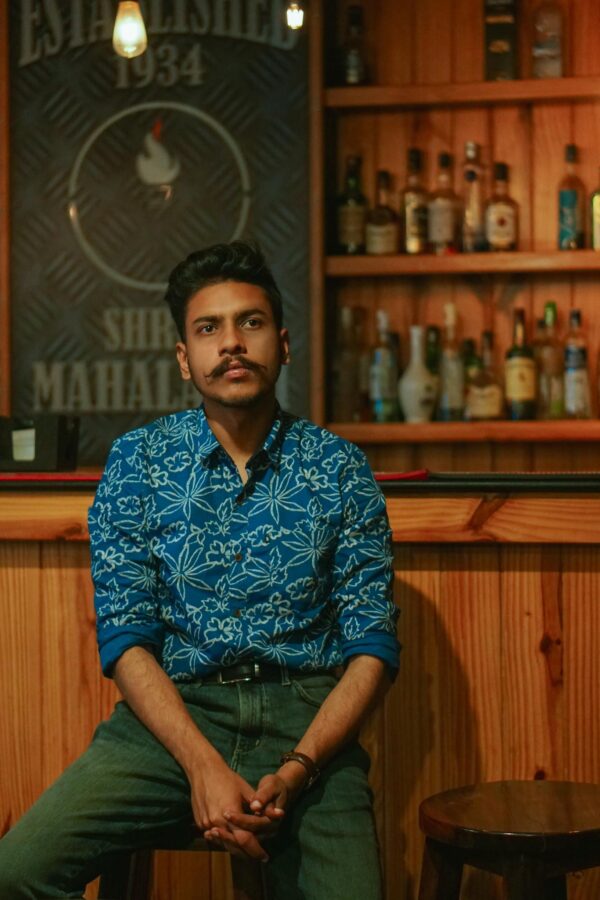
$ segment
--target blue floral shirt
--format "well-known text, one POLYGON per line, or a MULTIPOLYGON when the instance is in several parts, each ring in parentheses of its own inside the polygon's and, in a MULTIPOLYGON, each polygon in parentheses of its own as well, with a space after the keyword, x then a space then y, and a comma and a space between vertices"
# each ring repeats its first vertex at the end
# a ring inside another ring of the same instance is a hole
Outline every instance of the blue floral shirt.
POLYGON ((202 407, 166 416, 115 440, 89 516, 98 639, 103 670, 108 676, 121 653, 135 645, 151 646, 165 671, 174 681, 185 681, 244 660, 284 663, 294 670, 336 666, 356 654, 371 654, 398 668, 397 612, 392 599, 391 535, 383 497, 360 449, 314 424, 279 410, 264 445, 247 463, 248 481, 244 486, 235 465, 214 436, 202 407))

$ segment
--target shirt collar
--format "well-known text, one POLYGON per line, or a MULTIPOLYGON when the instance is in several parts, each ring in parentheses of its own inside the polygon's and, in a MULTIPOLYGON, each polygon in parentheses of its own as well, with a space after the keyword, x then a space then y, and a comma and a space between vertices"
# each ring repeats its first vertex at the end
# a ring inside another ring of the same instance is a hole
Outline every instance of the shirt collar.
MULTIPOLYGON (((248 461, 249 467, 254 467, 264 460, 278 467, 282 440, 285 432, 284 422, 287 416, 277 401, 274 418, 271 428, 263 444, 248 461)), ((203 404, 198 409, 198 425, 199 447, 198 451, 200 458, 205 465, 214 464, 223 448, 214 434, 207 420, 203 404)))

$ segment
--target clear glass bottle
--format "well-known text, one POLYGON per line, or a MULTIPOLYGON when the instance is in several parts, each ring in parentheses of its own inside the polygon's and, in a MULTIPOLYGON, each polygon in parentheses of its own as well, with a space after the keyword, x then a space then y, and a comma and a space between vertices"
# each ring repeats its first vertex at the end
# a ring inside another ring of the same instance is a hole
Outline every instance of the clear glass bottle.
POLYGON ((467 391, 465 418, 471 421, 488 421, 501 419, 503 415, 504 398, 502 386, 494 368, 493 355, 493 335, 491 331, 483 331, 481 345, 481 365, 469 384, 467 391))
POLYGON ((578 249, 585 247, 585 234, 584 230, 585 188, 577 174, 577 162, 578 154, 576 145, 568 144, 565 148, 566 172, 558 187, 558 249, 565 250, 578 249))
POLYGON ((598 186, 591 194, 590 201, 590 245, 593 250, 600 251, 600 179, 599 177, 598 186))
POLYGON ((371 355, 369 390, 372 417, 375 422, 389 422, 398 420, 398 361, 395 347, 390 335, 388 314, 383 310, 376 310, 377 341, 371 355))
POLYGON ((437 188, 431 193, 428 204, 428 237, 429 249, 438 255, 458 252, 461 220, 461 205, 459 199, 452 188, 451 156, 447 153, 440 153, 438 159, 437 188))
POLYGON ((509 196, 508 187, 509 168, 507 164, 498 161, 494 166, 494 186, 492 194, 485 204, 485 229, 487 245, 491 251, 506 251, 515 250, 518 245, 518 205, 514 199, 509 196))
POLYGON ((356 339, 356 330, 352 307, 343 306, 339 311, 338 328, 332 363, 332 420, 338 422, 352 422, 360 420, 359 371, 359 350, 356 339))
POLYGON ((482 167, 480 161, 480 145, 472 140, 465 143, 465 160, 463 166, 465 181, 463 204, 462 229, 462 252, 477 252, 487 249, 484 219, 482 183, 482 167))
POLYGON ((361 254, 365 252, 365 234, 367 210, 367 201, 362 192, 361 181, 361 172, 362 160, 360 156, 352 155, 347 157, 343 193, 338 197, 337 216, 337 250, 342 254, 361 254))
POLYGON ((565 401, 565 413, 568 418, 586 419, 591 417, 591 405, 587 347, 586 341, 583 333, 581 311, 577 309, 571 309, 569 317, 569 329, 565 341, 564 354, 565 369, 564 373, 565 401))
POLYGON ((534 337, 532 344, 536 369, 539 369, 540 354, 541 348, 545 338, 546 330, 545 319, 542 317, 536 319, 534 337))
POLYGON ((367 215, 366 230, 366 254, 376 255, 397 254, 399 247, 399 227, 398 216, 390 205, 390 189, 391 183, 390 172, 381 169, 377 174, 377 203, 367 215))
POLYGON ((401 222, 401 250, 409 254, 419 254, 426 253, 428 248, 428 194, 421 182, 422 162, 422 152, 417 148, 409 148, 408 153, 407 180, 406 185, 400 196, 401 222))
POLYGON ((440 382, 438 412, 438 419, 442 421, 456 421, 463 419, 465 395, 465 378, 464 365, 456 335, 457 329, 457 316, 456 307, 453 302, 444 304, 444 331, 440 364, 440 382))
POLYGON ((425 362, 424 347, 424 330, 422 326, 414 325, 410 327, 410 340, 411 352, 409 364, 399 381, 398 389, 399 399, 405 420, 410 423, 422 423, 430 421, 433 414, 437 393, 438 381, 437 377, 429 371, 425 362))
POLYGON ((563 19, 561 7, 558 3, 545 0, 534 10, 533 21, 532 66, 532 77, 537 78, 554 78, 561 77, 563 73, 563 19))
POLYGON ((549 301, 545 304, 544 313, 544 336, 538 349, 537 358, 538 389, 537 394, 537 415, 539 419, 561 419, 565 416, 564 395, 564 347, 557 334, 557 309, 555 301, 549 301))
POLYGON ((363 8, 357 4, 352 4, 347 9, 346 34, 341 53, 342 83, 348 85, 359 85, 367 82, 367 71, 365 49, 363 15, 363 8))
POLYGON ((505 358, 505 394, 507 418, 513 420, 525 420, 534 419, 536 414, 536 369, 533 354, 533 348, 527 344, 525 324, 525 310, 517 307, 514 311, 513 340, 512 346, 507 350, 505 358))

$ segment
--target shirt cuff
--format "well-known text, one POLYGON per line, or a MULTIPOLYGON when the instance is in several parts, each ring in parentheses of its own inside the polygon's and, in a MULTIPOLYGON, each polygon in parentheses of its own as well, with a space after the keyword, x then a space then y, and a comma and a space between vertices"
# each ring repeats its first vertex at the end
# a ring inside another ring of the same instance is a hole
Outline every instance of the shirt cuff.
POLYGON ((344 642, 342 646, 342 654, 345 663, 353 656, 364 654, 382 659, 390 669, 390 676, 395 680, 399 667, 399 658, 401 646, 395 636, 386 632, 374 632, 355 640, 344 642))
POLYGON ((125 651, 134 646, 150 645, 158 650, 162 647, 164 631, 164 626, 159 623, 149 625, 134 625, 123 628, 119 628, 118 633, 107 638, 99 647, 100 658, 103 674, 107 677, 113 677, 113 668, 115 664, 125 651))

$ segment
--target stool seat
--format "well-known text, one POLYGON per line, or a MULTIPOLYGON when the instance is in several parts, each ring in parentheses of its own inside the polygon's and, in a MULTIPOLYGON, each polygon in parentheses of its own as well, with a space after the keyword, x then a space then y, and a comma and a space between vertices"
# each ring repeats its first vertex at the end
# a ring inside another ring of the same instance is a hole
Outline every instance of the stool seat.
POLYGON ((466 864, 501 875, 505 880, 509 900, 530 900, 534 898, 566 898, 566 873, 600 865, 600 785, 566 782, 528 781, 505 781, 473 785, 447 791, 425 799, 420 805, 419 820, 426 840, 419 900, 458 900, 463 866, 466 864))

